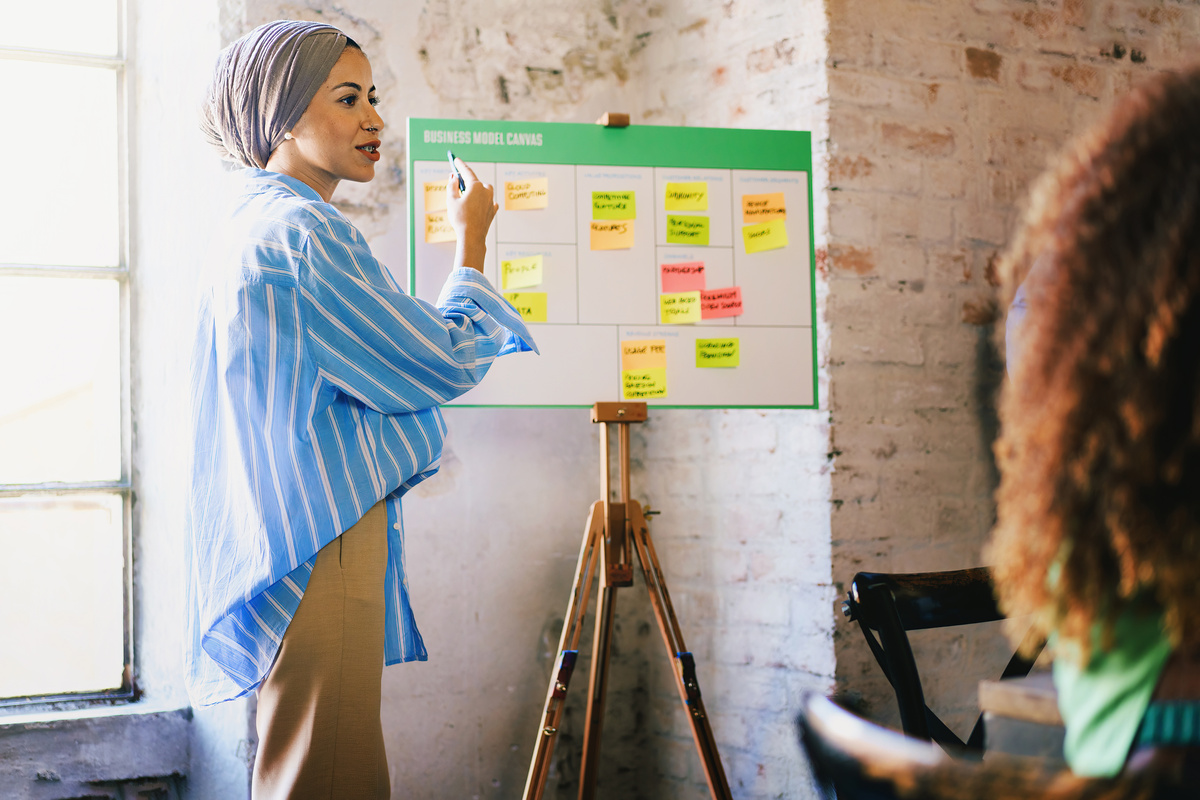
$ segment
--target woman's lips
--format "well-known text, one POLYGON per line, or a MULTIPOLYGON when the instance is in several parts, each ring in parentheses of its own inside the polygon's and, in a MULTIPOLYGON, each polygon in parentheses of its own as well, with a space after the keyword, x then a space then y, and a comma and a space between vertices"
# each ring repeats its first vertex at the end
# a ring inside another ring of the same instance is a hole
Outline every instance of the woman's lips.
POLYGON ((355 148, 368 157, 373 162, 377 162, 381 157, 378 151, 381 141, 375 140, 358 146, 355 148))

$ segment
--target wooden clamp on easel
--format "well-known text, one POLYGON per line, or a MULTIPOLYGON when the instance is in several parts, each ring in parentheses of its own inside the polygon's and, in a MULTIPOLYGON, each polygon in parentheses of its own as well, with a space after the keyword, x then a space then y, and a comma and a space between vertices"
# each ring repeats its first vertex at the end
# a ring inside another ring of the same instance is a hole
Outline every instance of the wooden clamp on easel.
POLYGON ((589 513, 560 640, 555 668, 549 685, 523 797, 527 800, 539 800, 543 794, 567 691, 576 660, 592 583, 599 563, 600 597, 595 623, 579 790, 579 800, 594 798, 616 588, 633 584, 632 549, 636 551, 653 608, 669 657, 673 660, 676 685, 685 707, 713 799, 731 800, 731 795, 701 697, 692 654, 686 649, 640 504, 630 499, 629 462, 629 424, 647 420, 646 403, 599 402, 592 407, 591 422, 600 424, 602 499, 594 503, 589 513), (617 425, 620 502, 612 501, 608 425, 617 425))

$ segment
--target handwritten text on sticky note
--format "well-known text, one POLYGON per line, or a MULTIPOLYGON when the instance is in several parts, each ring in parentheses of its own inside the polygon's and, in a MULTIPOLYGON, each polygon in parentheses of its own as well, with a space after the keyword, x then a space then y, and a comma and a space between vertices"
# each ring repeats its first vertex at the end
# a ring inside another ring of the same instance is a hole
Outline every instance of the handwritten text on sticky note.
POLYGON ((788 242, 785 220, 781 219, 742 227, 745 249, 748 254, 786 247, 788 242))
POLYGON ((592 198, 593 220, 633 220, 636 216, 635 191, 592 191, 592 198))
POLYGON ((526 322, 547 322, 547 292, 505 292, 503 296, 517 311, 526 322))
POLYGON ((666 367, 666 340, 627 340, 621 342, 621 370, 626 371, 636 371, 666 367))
POLYGON ((504 186, 504 204, 505 210, 530 210, 546 208, 548 204, 548 178, 532 178, 518 181, 505 181, 504 186))
POLYGON ((743 306, 740 286, 701 291, 701 315, 703 319, 737 316, 743 314, 743 306))
POLYGON ((694 291, 699 291, 705 289, 705 267, 703 262, 698 261, 694 262, 684 262, 661 264, 662 293, 670 293, 694 291))
POLYGON ((743 207, 743 221, 748 224, 765 222, 773 220, 786 218, 786 208, 784 195, 782 192, 765 194, 743 195, 742 201, 743 207))
POLYGON ((437 211, 444 211, 447 207, 447 201, 446 197, 447 189, 447 182, 424 182, 423 186, 424 192, 424 207, 426 213, 437 211))
POLYGON ((438 243, 455 241, 456 235, 454 230, 447 218, 447 212, 445 210, 425 214, 425 242, 430 243, 438 243))
POLYGON ((688 182, 686 183, 667 183, 665 193, 665 209, 669 211, 675 210, 694 211, 708 210, 707 182, 688 182))
POLYGON ((627 249, 634 247, 634 224, 632 220, 624 222, 604 221, 593 220, 590 225, 590 250, 604 250, 627 249))
POLYGON ((720 339, 696 339, 696 367, 701 368, 734 367, 739 366, 739 353, 740 347, 738 338, 724 338, 720 339))
POLYGON ((543 282, 543 258, 541 254, 528 257, 501 261, 502 288, 506 290, 527 288, 539 285, 543 282))
POLYGON ((709 245, 709 220, 708 216, 688 215, 668 215, 666 239, 667 243, 675 244, 709 245))
POLYGON ((623 399, 628 400, 637 400, 653 398, 662 398, 667 396, 666 368, 654 368, 645 370, 629 371, 621 371, 623 399))
POLYGON ((700 298, 702 293, 698 291, 664 294, 660 295, 660 323, 665 324, 679 324, 700 322, 702 318, 700 298))

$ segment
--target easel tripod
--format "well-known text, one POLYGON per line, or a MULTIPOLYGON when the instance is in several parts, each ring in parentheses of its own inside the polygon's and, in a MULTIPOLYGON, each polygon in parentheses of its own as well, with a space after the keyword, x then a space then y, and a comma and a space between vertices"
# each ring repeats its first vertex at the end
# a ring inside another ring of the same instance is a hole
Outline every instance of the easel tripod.
POLYGON ((656 618, 674 668, 675 683, 685 707, 713 800, 731 800, 731 795, 701 697, 692 654, 686 649, 640 504, 630 499, 629 470, 629 423, 646 421, 646 403, 596 403, 592 409, 591 422, 600 424, 602 499, 593 504, 588 519, 558 649, 558 656, 547 693, 524 793, 524 800, 539 800, 543 795, 569 683, 574 668, 593 579, 599 572, 600 596, 595 622, 579 789, 579 800, 592 800, 595 790, 616 588, 633 585, 632 551, 636 551, 656 618), (611 501, 608 425, 617 424, 620 502, 611 501))

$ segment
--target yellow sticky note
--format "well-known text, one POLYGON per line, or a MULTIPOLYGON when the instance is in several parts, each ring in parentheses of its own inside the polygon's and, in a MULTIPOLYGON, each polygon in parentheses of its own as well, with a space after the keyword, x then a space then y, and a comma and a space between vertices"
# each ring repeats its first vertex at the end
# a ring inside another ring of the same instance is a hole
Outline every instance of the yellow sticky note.
POLYGON ((696 339, 696 368, 704 368, 735 367, 739 366, 739 353, 740 347, 738 338, 723 338, 719 339, 696 339))
POLYGON ((536 286, 543 282, 543 255, 540 254, 528 257, 501 261, 502 288, 506 290, 526 288, 536 286))
POLYGON ((662 324, 699 323, 702 319, 701 312, 700 291, 669 293, 660 295, 660 320, 662 324))
POLYGON ((443 211, 447 209, 447 201, 446 197, 447 185, 445 182, 424 182, 424 207, 426 213, 437 211, 443 211))
POLYGON ((709 245, 709 217, 697 215, 668 215, 667 220, 666 240, 668 244, 709 245))
POLYGON ((665 209, 669 211, 675 210, 698 211, 708 210, 707 193, 707 182, 682 182, 678 183, 667 183, 665 194, 665 209))
POLYGON ((768 222, 743 226, 743 236, 746 253, 753 253, 786 247, 788 242, 785 220, 779 219, 768 222))
POLYGON ((666 340, 628 340, 621 342, 621 370, 635 372, 650 369, 666 369, 666 340))
POLYGON ((748 195, 743 195, 742 201, 743 209, 743 221, 748 224, 765 222, 773 220, 786 218, 786 208, 784 192, 748 195))
POLYGON ((622 382, 623 400, 636 400, 654 398, 662 398, 667 396, 666 368, 652 368, 641 370, 623 370, 621 374, 622 382))
POLYGON ((429 243, 450 242, 456 240, 456 234, 447 217, 447 212, 445 210, 425 214, 425 241, 429 243))
POLYGON ((511 181, 506 181, 504 185, 504 204, 505 210, 529 210, 546 208, 548 204, 548 178, 532 178, 523 180, 511 181))
POLYGON ((528 322, 547 322, 547 292, 506 292, 502 295, 518 312, 523 319, 528 322))
POLYGON ((629 249, 634 246, 634 225, 633 220, 627 221, 592 221, 590 225, 590 250, 600 250, 629 249))
POLYGON ((592 191, 593 220, 631 220, 635 218, 636 214, 635 191, 592 191))

